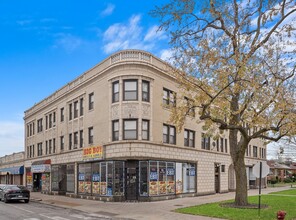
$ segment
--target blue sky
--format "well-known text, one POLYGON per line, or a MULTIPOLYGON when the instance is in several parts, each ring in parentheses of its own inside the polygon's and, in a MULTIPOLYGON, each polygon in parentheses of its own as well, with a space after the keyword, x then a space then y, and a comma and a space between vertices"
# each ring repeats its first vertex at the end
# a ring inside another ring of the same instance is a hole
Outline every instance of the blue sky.
POLYGON ((147 13, 155 7, 168 1, 162 0, 137 1, 133 0, 124 1, 116 0, 111 1, 97 0, 90 0, 86 1, 78 0, 73 1, 67 0, 60 1, 14 0, 0 0, 0 71, 1 77, 0 98, 1 102, 0 115, 0 156, 22 151, 24 147, 24 126, 23 121, 24 111, 55 91, 116 51, 129 48, 146 50, 164 59, 168 53, 168 35, 162 32, 156 32, 158 21, 147 13))

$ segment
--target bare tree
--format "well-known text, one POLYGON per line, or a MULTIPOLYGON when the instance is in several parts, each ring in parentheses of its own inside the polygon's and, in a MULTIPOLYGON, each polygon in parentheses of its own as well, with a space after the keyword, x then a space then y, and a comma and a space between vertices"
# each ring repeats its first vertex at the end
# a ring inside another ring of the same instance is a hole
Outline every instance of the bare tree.
POLYGON ((251 140, 260 138, 269 141, 277 141, 286 136, 296 135, 295 72, 295 23, 296 5, 295 0, 205 0, 201 1, 187 0, 171 0, 168 4, 157 7, 150 14, 160 19, 160 29, 168 31, 171 37, 172 55, 171 62, 175 68, 174 74, 180 85, 180 90, 184 95, 192 100, 191 104, 178 105, 172 114, 171 120, 177 125, 179 129, 183 127, 186 113, 192 108, 199 109, 199 119, 196 123, 205 122, 204 128, 210 130, 217 128, 229 132, 230 152, 236 175, 236 186, 235 204, 239 206, 248 205, 247 192, 247 179, 244 160, 245 152, 251 140), (254 130, 250 134, 249 129, 254 130))

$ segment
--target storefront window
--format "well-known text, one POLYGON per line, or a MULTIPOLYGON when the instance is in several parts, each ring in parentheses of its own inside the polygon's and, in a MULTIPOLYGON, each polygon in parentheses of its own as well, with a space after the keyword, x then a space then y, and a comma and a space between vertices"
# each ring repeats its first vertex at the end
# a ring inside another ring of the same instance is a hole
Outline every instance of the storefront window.
POLYGON ((51 184, 52 191, 59 191, 59 166, 57 165, 52 165, 51 171, 52 175, 51 184))
POLYGON ((158 195, 175 194, 176 190, 176 186, 175 179, 176 178, 175 163, 171 162, 156 161, 152 161, 148 164, 150 164, 149 169, 149 196, 158 195))
POLYGON ((158 162, 153 162, 155 161, 151 162, 150 163, 150 167, 149 184, 149 195, 158 195, 158 162))
POLYGON ((114 171, 114 195, 115 195, 119 196, 124 195, 124 162, 120 161, 116 161, 115 163, 114 161, 115 166, 114 171))
POLYGON ((78 186, 79 187, 78 189, 79 193, 90 194, 91 194, 91 185, 92 181, 91 164, 89 163, 87 164, 81 164, 79 165, 78 186))
POLYGON ((159 184, 158 182, 159 186, 159 193, 160 195, 165 194, 167 194, 166 189, 166 162, 158 162, 159 164, 158 169, 159 167, 159 184))
POLYGON ((167 171, 166 169, 167 178, 167 193, 170 194, 175 194, 176 190, 175 191, 176 186, 175 181, 175 163, 169 163, 168 161, 167 166, 167 171))
POLYGON ((101 163, 101 181, 100 194, 102 195, 106 195, 107 193, 107 167, 106 162, 102 162, 104 163, 101 163))
POLYGON ((66 191, 72 193, 74 193, 75 189, 75 168, 74 164, 68 164, 66 168, 66 191))
POLYGON ((107 181, 107 196, 112 196, 113 194, 113 162, 108 162, 107 165, 107 175, 108 173, 107 178, 108 176, 107 181))
POLYGON ((141 161, 140 164, 140 176, 139 174, 140 179, 139 183, 140 185, 139 190, 140 188, 140 195, 143 196, 148 196, 148 162, 146 161, 141 161))
POLYGON ((100 194, 100 163, 93 163, 92 166, 92 193, 95 194, 100 194))

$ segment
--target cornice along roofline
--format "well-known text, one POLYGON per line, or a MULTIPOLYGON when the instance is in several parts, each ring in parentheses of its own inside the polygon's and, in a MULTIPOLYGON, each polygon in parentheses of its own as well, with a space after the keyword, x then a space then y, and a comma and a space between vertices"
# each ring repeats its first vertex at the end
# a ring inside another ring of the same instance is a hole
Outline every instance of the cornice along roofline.
POLYGON ((112 54, 108 57, 93 67, 83 73, 56 91, 39 102, 35 104, 24 112, 25 113, 24 120, 29 117, 45 105, 49 104, 55 100, 65 95, 73 89, 79 85, 79 86, 91 79, 103 73, 105 70, 117 65, 122 65, 130 63, 136 63, 149 65, 153 66, 158 69, 161 69, 163 73, 169 76, 168 71, 171 67, 168 63, 155 56, 148 52, 141 50, 129 49, 127 50, 122 50, 112 54), (94 72, 97 68, 98 71, 94 72))

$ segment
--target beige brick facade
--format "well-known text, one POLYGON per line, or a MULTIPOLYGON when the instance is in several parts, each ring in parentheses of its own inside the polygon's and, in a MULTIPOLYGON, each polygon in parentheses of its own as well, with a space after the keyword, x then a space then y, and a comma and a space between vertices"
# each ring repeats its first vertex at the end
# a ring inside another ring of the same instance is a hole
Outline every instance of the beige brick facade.
MULTIPOLYGON (((184 130, 175 135, 176 144, 163 143, 163 134, 164 124, 172 125, 168 122, 171 110, 162 106, 164 89, 178 93, 178 87, 168 71, 168 67, 165 62, 144 51, 129 50, 119 52, 111 56, 29 109, 25 113, 25 126, 26 130, 25 139, 25 167, 29 168, 35 163, 50 159, 52 165, 75 163, 75 193, 77 193, 77 165, 82 162, 83 149, 92 146, 104 146, 104 161, 126 161, 130 160, 149 161, 162 161, 186 163, 194 164, 196 168, 195 191, 197 195, 216 193, 218 189, 215 185, 215 175, 219 176, 218 192, 227 192, 235 188, 233 172, 229 171, 231 164, 231 159, 229 153, 229 144, 227 134, 222 137, 228 143, 226 152, 219 151, 210 143, 211 149, 205 150, 201 148, 202 136, 202 125, 196 123, 196 118, 187 116, 184 128, 195 132, 194 148, 184 146, 184 130), (124 83, 128 80, 136 80, 137 88, 137 100, 130 101, 124 101, 124 83), (136 140, 124 140, 124 120, 137 119, 136 140), (149 121, 149 140, 143 140, 142 124, 144 119, 149 121), (119 140, 113 141, 113 131, 112 122, 117 120, 119 124, 119 140), (119 88, 119 101, 113 102, 113 82, 118 82, 119 88), (149 82, 149 101, 143 101, 143 82, 149 82), (89 144, 89 128, 93 128, 93 143, 89 144), (88 109, 92 98, 93 100, 93 109, 88 109), (78 135, 77 145, 75 145, 75 135, 78 135), (71 133, 72 146, 69 150, 70 140, 71 133), (219 174, 215 174, 215 167, 219 170, 219 174), (60 144, 64 136, 64 146, 60 144), (83 141, 79 138, 82 131, 83 141), (83 114, 81 114, 81 104, 83 108, 83 114), (76 117, 76 108, 78 109, 76 117)), ((251 167, 260 160, 265 160, 266 150, 261 140, 251 143, 251 154, 253 146, 257 146, 261 153, 255 158, 249 154, 246 158, 246 164, 251 167)))

